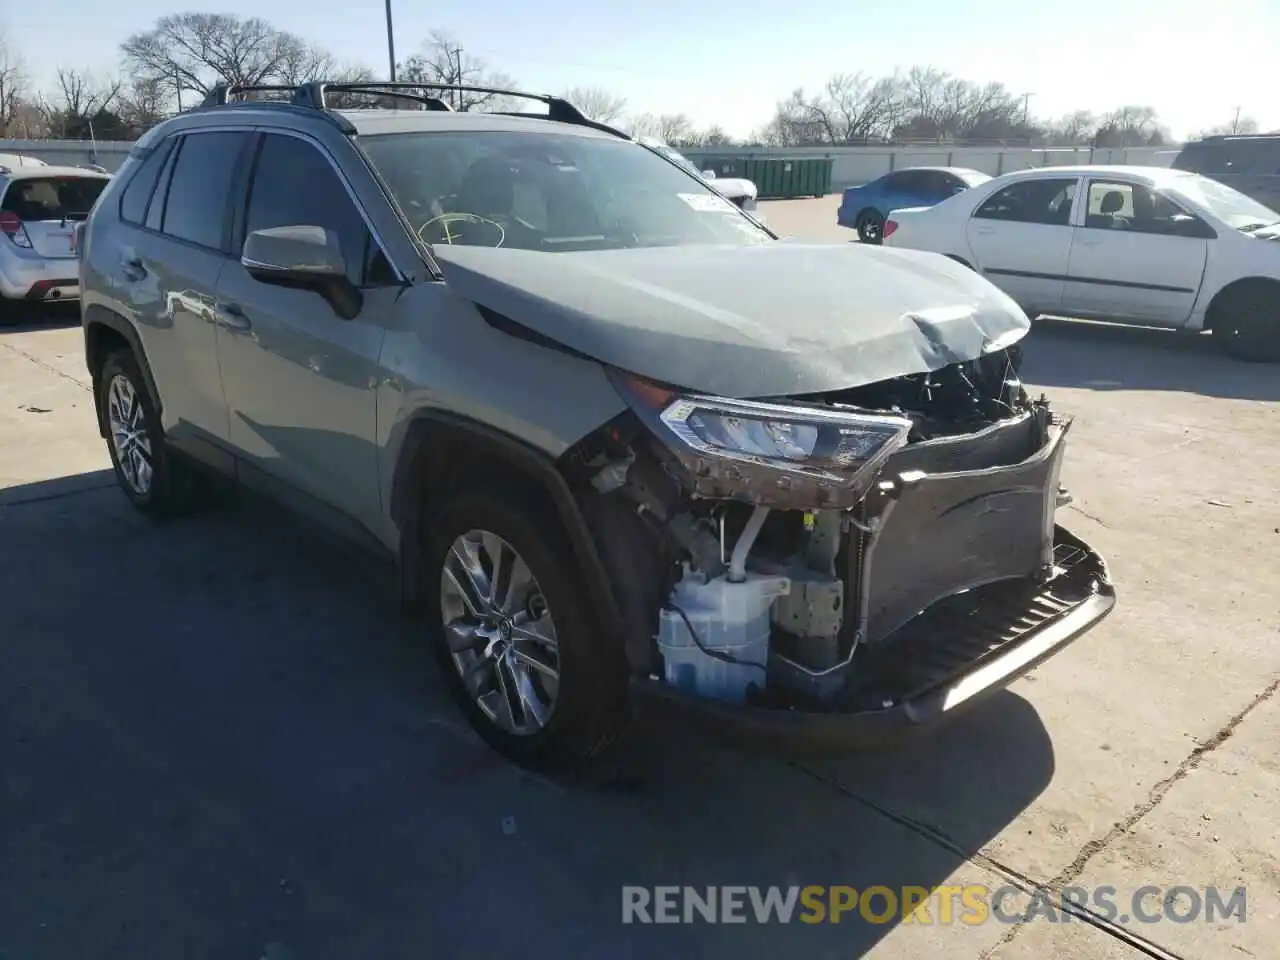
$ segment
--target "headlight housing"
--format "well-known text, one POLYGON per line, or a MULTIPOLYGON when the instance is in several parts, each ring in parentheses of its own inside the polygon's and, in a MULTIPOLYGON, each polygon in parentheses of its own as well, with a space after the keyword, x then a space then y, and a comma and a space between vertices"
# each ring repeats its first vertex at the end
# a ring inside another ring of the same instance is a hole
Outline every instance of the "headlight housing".
POLYGON ((814 505, 852 505, 860 500, 884 463, 906 443, 912 422, 906 418, 804 405, 743 400, 682 393, 630 376, 623 378, 636 408, 693 477, 696 492, 704 496, 744 496, 754 502, 767 503, 780 495, 794 501, 796 494, 811 496, 814 505))

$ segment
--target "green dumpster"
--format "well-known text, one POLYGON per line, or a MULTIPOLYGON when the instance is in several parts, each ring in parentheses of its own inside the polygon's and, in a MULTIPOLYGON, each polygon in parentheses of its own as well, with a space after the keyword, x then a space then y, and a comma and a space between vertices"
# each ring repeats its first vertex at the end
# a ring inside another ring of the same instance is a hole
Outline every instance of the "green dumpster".
POLYGON ((830 192, 832 175, 833 159, 828 157, 721 156, 691 151, 687 156, 699 170, 713 170, 718 178, 745 178, 755 183, 759 199, 780 199, 823 196, 830 192))
POLYGON ((756 183, 759 199, 787 199, 805 197, 821 197, 830 192, 833 161, 830 157, 755 157, 743 159, 740 176, 756 183))

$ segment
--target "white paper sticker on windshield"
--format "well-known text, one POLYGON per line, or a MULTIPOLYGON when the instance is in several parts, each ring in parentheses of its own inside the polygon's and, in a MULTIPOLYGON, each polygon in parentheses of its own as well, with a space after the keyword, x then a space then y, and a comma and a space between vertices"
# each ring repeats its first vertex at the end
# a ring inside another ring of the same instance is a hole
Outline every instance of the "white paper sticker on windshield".
POLYGON ((696 212, 722 212, 733 209, 733 205, 726 199, 720 196, 711 194, 701 194, 679 193, 679 197, 696 212))

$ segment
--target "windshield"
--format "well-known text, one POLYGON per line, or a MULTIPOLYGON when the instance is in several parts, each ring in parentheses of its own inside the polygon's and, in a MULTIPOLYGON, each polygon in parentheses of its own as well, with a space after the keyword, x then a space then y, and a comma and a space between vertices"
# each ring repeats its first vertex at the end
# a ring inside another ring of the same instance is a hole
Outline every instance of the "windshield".
POLYGON ((85 219, 107 183, 107 179, 98 177, 55 176, 17 179, 12 182, 0 206, 4 211, 16 214, 21 220, 29 222, 70 219, 81 220, 85 219))
POLYGON ((1193 201, 1204 207, 1220 219, 1236 229, 1250 230, 1280 222, 1280 213, 1223 184, 1198 174, 1189 174, 1176 179, 1176 189, 1193 201))
POLYGON ((634 142, 568 134, 494 131, 385 134, 361 138, 361 142, 403 208, 413 229, 427 242, 513 248, 553 252, 665 246, 759 244, 773 239, 732 203, 680 169, 634 142))

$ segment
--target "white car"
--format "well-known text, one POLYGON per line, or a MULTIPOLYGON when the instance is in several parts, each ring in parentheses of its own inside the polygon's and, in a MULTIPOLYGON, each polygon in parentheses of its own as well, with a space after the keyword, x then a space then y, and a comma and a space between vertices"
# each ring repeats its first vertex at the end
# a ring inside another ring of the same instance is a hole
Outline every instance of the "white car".
POLYGON ((639 141, 644 145, 668 158, 677 164, 711 182, 713 188, 740 208, 749 212, 758 220, 764 221, 758 207, 758 189, 753 181, 742 178, 718 178, 714 170, 699 170, 694 163, 670 145, 655 139, 643 137, 639 141))
POLYGON ((1062 166, 1019 171, 998 177, 928 208, 893 209, 884 228, 884 245, 937 252, 972 267, 1007 293, 1032 316, 1046 314, 1196 330, 1211 329, 1233 355, 1252 360, 1280 360, 1280 214, 1226 186, 1198 174, 1145 166, 1062 166))
POLYGON ((43 165, 0 166, 0 321, 17 319, 19 304, 79 298, 79 265, 76 246, 76 227, 83 223, 111 176, 79 167, 43 165))

